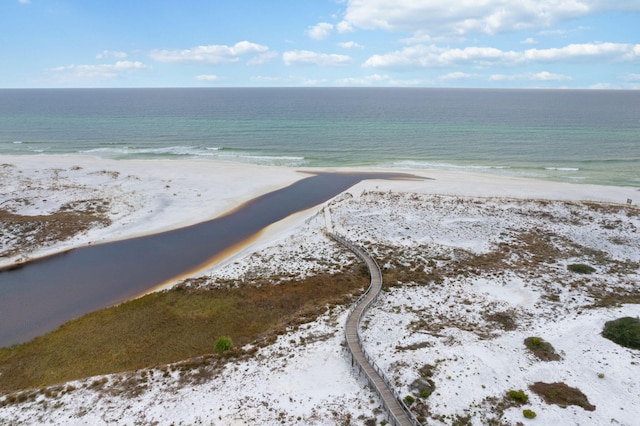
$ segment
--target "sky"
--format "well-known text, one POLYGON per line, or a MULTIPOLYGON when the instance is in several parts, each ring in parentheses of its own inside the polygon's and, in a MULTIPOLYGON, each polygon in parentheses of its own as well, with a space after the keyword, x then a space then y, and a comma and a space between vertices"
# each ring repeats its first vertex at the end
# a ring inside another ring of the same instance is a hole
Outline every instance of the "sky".
POLYGON ((0 0, 0 88, 85 87, 287 87, 343 86, 509 88, 640 89, 640 0, 230 0, 226 1, 182 0, 0 0))

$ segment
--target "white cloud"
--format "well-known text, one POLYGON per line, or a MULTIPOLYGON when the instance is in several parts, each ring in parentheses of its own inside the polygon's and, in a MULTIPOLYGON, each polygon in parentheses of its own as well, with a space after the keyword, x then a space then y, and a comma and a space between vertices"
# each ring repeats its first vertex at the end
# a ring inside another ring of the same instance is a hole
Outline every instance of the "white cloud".
POLYGON ((329 81, 326 79, 313 79, 305 77, 297 76, 278 77, 268 76, 255 76, 250 79, 254 82, 273 84, 275 83, 279 85, 308 85, 312 86, 324 84, 329 81))
POLYGON ((623 75, 623 79, 626 81, 632 82, 636 82, 636 81, 640 82, 640 73, 628 73, 623 75))
POLYGON ((261 65, 269 62, 278 57, 278 53, 274 51, 268 51, 258 55, 251 59, 247 62, 247 65, 261 65))
POLYGON ((336 28, 338 32, 342 34, 347 33, 353 32, 354 31, 353 26, 349 23, 345 21, 342 21, 336 25, 336 28))
POLYGON ((359 77, 355 77, 343 78, 336 81, 340 85, 350 86, 355 85, 374 85, 390 81, 392 79, 387 75, 374 74, 369 76, 359 77))
POLYGON ((108 58, 123 59, 127 57, 127 53, 123 52, 115 51, 104 50, 104 51, 96 55, 96 59, 104 59, 108 58))
POLYGON ((505 31, 547 28, 556 23, 602 11, 640 11, 639 1, 613 2, 602 0, 520 0, 516 2, 508 0, 460 0, 453 2, 449 0, 349 0, 343 22, 345 27, 356 27, 364 29, 381 29, 414 33, 421 32, 433 35, 462 35, 476 33, 492 34, 505 31))
POLYGON ((176 50, 153 50, 149 55, 152 59, 161 62, 183 63, 196 62, 202 62, 212 64, 235 62, 239 61, 240 56, 255 53, 261 53, 270 50, 267 46, 257 44, 246 41, 241 41, 232 46, 220 45, 214 45, 198 46, 190 49, 176 50))
POLYGON ((349 42, 341 42, 337 43, 338 46, 342 48, 348 49, 355 48, 362 48, 363 46, 356 42, 352 41, 347 41, 349 42))
POLYGON ((593 58, 624 60, 634 60, 640 57, 640 45, 636 45, 620 43, 588 43, 586 44, 572 44, 559 48, 537 49, 529 49, 522 51, 504 51, 496 48, 485 47, 444 48, 433 45, 419 45, 407 47, 401 50, 379 55, 372 55, 363 65, 364 67, 381 68, 395 68, 400 69, 437 67, 463 64, 477 66, 503 65, 507 66, 535 62, 564 62, 593 58))
POLYGON ((572 77, 560 74, 551 73, 546 71, 535 73, 513 74, 495 74, 490 76, 488 80, 495 81, 565 81, 572 80, 572 77))
POLYGON ((537 44, 537 40, 531 37, 529 37, 521 41, 521 44, 537 44))
POLYGON ((518 61, 518 53, 513 51, 502 51, 496 48, 486 47, 468 47, 461 49, 442 48, 432 45, 428 46, 422 45, 418 45, 404 48, 400 51, 393 52, 382 55, 373 55, 364 63, 363 67, 386 68, 422 68, 444 66, 455 64, 468 63, 472 63, 478 65, 488 65, 498 63, 518 61))
POLYGON ((194 78, 198 81, 212 82, 219 81, 220 78, 216 75, 210 74, 208 75, 199 75, 194 78))
POLYGON ((461 72, 452 72, 447 74, 446 74, 439 77, 440 80, 444 80, 446 81, 453 80, 457 80, 474 78, 478 78, 478 74, 473 74, 461 72))
POLYGON ((307 34, 313 39, 318 40, 322 40, 327 38, 332 32, 334 28, 333 24, 324 22, 321 22, 312 27, 307 30, 307 34))
POLYGON ((345 55, 320 53, 306 50, 291 50, 293 51, 288 51, 283 54, 283 60, 286 65, 308 65, 331 66, 344 66, 351 63, 351 57, 345 55))
POLYGON ((586 31, 591 30, 591 27, 581 26, 571 29, 563 29, 543 30, 537 33, 542 36, 552 37, 565 36, 573 33, 586 31))
POLYGON ((138 61, 119 61, 113 64, 81 65, 74 65, 62 66, 50 69, 59 79, 71 81, 78 80, 101 80, 117 78, 125 73, 146 69, 149 67, 138 61))
POLYGON ((30 4, 31 2, 31 0, 19 0, 19 3, 24 4, 30 4))
POLYGON ((639 45, 635 45, 619 43, 600 43, 588 44, 571 44, 561 48, 533 49, 526 50, 523 55, 525 59, 532 61, 549 61, 566 60, 571 58, 592 57, 617 57, 621 59, 632 59, 640 53, 639 45))

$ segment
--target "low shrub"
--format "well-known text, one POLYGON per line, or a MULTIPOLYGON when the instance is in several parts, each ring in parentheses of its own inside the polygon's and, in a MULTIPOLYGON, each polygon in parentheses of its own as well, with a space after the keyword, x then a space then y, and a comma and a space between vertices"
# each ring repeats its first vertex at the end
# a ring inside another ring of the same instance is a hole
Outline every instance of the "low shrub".
POLYGON ((633 349, 640 349, 640 319, 629 317, 623 317, 618 319, 606 322, 602 332, 602 336, 622 346, 633 349))
POLYGON ((231 350, 233 346, 231 337, 221 337, 216 341, 214 349, 215 348, 215 353, 223 353, 223 352, 231 350))
POLYGON ((568 270, 575 273, 584 274, 590 274, 596 272, 595 268, 585 264, 569 264, 567 267, 568 270))
POLYGON ((408 406, 412 405, 415 401, 415 398, 411 395, 407 395, 406 397, 405 395, 404 401, 408 406))
POLYGON ((550 343, 539 337, 527 337, 524 341, 525 346, 532 352, 535 356, 544 361, 556 361, 562 359, 560 355, 556 353, 555 349, 550 343))
POLYGON ((534 411, 529 409, 525 409, 524 411, 523 409, 523 416, 528 419, 532 419, 536 417, 537 415, 534 411))
POLYGON ((524 404, 528 402, 528 395, 522 390, 511 390, 507 393, 509 397, 509 398, 519 403, 520 404, 524 404))

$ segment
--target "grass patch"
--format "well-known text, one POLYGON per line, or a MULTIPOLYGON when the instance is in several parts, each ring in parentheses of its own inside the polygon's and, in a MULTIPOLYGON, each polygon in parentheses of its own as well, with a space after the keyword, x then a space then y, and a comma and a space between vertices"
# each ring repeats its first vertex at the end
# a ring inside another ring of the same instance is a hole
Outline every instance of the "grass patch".
POLYGON ((624 347, 635 349, 640 349, 640 319, 629 317, 623 317, 618 319, 606 322, 602 332, 602 336, 624 347))
POLYGON ((231 350, 233 347, 232 340, 231 338, 224 336, 226 337, 220 337, 216 342, 214 346, 215 352, 218 353, 223 353, 223 352, 231 350))
POLYGON ((527 337, 524 341, 525 346, 539 359, 545 361, 555 361, 563 359, 559 354, 557 354, 554 347, 548 342, 539 337, 527 337))
POLYGON ((319 275, 299 281, 292 281, 281 284, 207 290, 194 290, 183 287, 155 293, 109 308, 92 313, 67 323, 55 331, 26 343, 7 348, 0 348, 0 395, 28 388, 35 388, 91 376, 140 369, 212 353, 218 336, 227 336, 239 347, 283 332, 286 327, 310 321, 326 310, 327 305, 350 302, 354 293, 358 293, 368 285, 368 276, 350 272, 332 275, 319 275))
POLYGON ((528 395, 522 390, 511 390, 507 392, 508 397, 519 404, 526 404, 528 401, 528 395))
POLYGON ((537 382, 529 386, 530 390, 543 398, 546 403, 558 405, 564 408, 570 405, 574 405, 579 406, 588 411, 594 411, 596 407, 590 404, 587 398, 579 389, 571 387, 561 382, 551 383, 537 382))
POLYGON ((567 267, 568 270, 575 273, 582 274, 591 274, 595 272, 595 268, 585 264, 569 264, 567 267))

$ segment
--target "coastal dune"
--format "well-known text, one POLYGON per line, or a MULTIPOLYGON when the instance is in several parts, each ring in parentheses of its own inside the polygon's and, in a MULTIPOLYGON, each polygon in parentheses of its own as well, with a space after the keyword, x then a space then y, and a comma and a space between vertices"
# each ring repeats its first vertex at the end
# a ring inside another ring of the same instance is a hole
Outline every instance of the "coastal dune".
MULTIPOLYGON (((388 289, 369 314, 363 336, 365 348, 397 386, 401 395, 410 395, 419 370, 431 364, 436 391, 416 403, 436 425, 471 415, 477 425, 492 420, 492 398, 501 398, 510 390, 524 389, 529 395, 528 405, 504 408, 502 420, 512 425, 523 420, 522 408, 535 409, 538 424, 633 424, 639 414, 636 351, 618 346, 599 335, 604 322, 618 317, 640 315, 634 302, 593 308, 595 290, 605 288, 633 294, 640 282, 637 269, 640 225, 637 188, 584 185, 437 170, 403 170, 424 180, 363 180, 323 204, 294 214, 264 229, 257 237, 194 273, 206 281, 240 280, 258 273, 268 276, 311 274, 327 266, 327 259, 345 261, 340 248, 324 237, 325 216, 320 210, 328 211, 336 231, 370 250, 386 270, 417 263, 442 279, 437 286, 403 281, 388 289), (582 390, 596 411, 547 404, 527 387, 535 381, 562 382, 582 390), (563 356, 560 361, 540 362, 528 352, 522 341, 530 335, 545 337, 563 356), (479 262, 498 247, 505 251, 522 247, 530 256, 516 251, 501 258, 499 271, 479 262), (592 263, 597 271, 592 277, 575 277, 566 269, 569 263, 592 263), (449 262, 472 265, 465 272, 449 262), (558 243, 558 252, 544 252, 558 243)), ((144 392, 135 397, 117 396, 102 397, 100 391, 83 385, 97 379, 72 383, 77 390, 44 407, 37 401, 0 407, 0 420, 31 424, 44 413, 52 424, 104 423, 105 413, 133 422, 241 424, 274 424, 284 421, 318 425, 356 419, 383 419, 374 396, 351 368, 341 344, 346 308, 335 306, 318 319, 280 337, 273 345, 260 349, 255 358, 233 362, 211 382, 184 385, 179 376, 155 374, 144 392)), ((2 236, 3 266, 70 249, 159 232, 198 223, 230 211, 247 201, 307 177, 303 170, 211 161, 114 161, 83 157, 49 156, 3 156, 0 160, 0 211, 37 220, 67 210, 105 217, 79 233, 52 240, 17 239, 8 229, 2 236), (108 201, 100 211, 90 205, 108 201)))
MULTIPOLYGON (((51 245, 34 241, 27 252, 13 253, 12 247, 18 241, 7 231, 0 236, 3 252, 0 258, 0 267, 90 244, 102 243, 157 233, 206 221, 229 211, 258 196, 289 185, 308 176, 303 169, 206 160, 135 160, 119 161, 83 156, 14 156, 2 155, 0 159, 0 209, 28 217, 45 216, 85 201, 106 203, 105 213, 109 225, 97 226, 51 245)), ((430 179, 423 181, 364 181, 357 184, 353 192, 365 190, 395 191, 470 196, 600 201, 623 204, 630 200, 636 206, 640 201, 640 192, 637 188, 574 184, 473 173, 432 170, 391 169, 339 168, 325 169, 317 168, 309 172, 375 172, 406 173, 430 179)))

